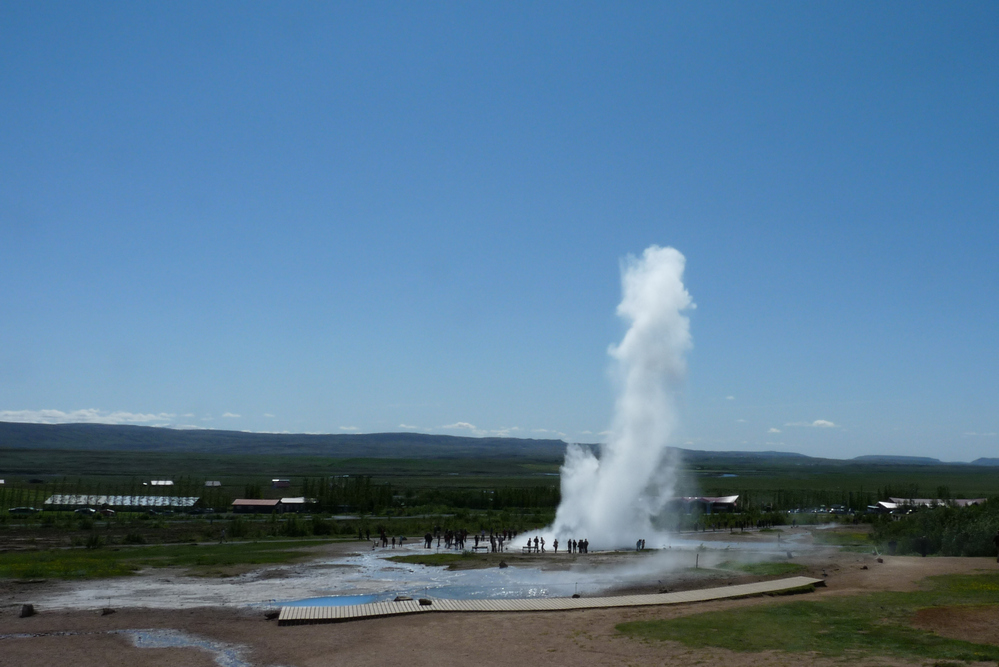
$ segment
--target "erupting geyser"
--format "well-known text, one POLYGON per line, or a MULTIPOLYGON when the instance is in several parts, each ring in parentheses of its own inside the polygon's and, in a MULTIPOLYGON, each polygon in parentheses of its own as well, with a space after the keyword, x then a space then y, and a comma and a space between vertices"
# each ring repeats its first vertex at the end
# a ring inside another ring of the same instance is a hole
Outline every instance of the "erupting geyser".
POLYGON ((630 255, 622 264, 622 299, 616 313, 631 324, 621 343, 608 349, 615 362, 614 375, 618 390, 611 432, 597 457, 581 446, 569 445, 561 472, 562 500, 549 533, 563 542, 570 538, 589 539, 593 548, 633 547, 638 539, 654 540, 662 533, 653 522, 675 490, 677 473, 667 443, 677 421, 676 394, 685 373, 685 355, 691 346, 688 318, 682 313, 695 306, 682 281, 685 258, 676 248, 651 246, 638 258, 630 255))

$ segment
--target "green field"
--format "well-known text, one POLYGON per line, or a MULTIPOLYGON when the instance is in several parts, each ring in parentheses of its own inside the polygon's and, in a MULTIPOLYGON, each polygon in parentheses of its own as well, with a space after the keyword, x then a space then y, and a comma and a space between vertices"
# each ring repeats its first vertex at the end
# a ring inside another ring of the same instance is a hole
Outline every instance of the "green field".
POLYGON ((21 551, 0 553, 0 578, 29 579, 61 578, 66 579, 126 576, 148 567, 187 567, 190 574, 201 575, 223 573, 225 567, 282 563, 309 556, 301 548, 317 544, 300 540, 202 545, 142 546, 88 549, 55 549, 39 551, 21 551))
MULTIPOLYGON (((36 478, 49 486, 63 479, 85 479, 89 488, 97 484, 124 489, 151 477, 222 481, 225 489, 238 491, 248 484, 261 484, 266 495, 269 479, 276 477, 293 478, 293 493, 302 478, 341 475, 363 475, 403 491, 432 487, 490 489, 500 486, 557 486, 560 459, 535 459, 519 457, 471 458, 333 458, 316 456, 207 454, 199 453, 0 449, 0 471, 12 485, 36 478)), ((690 454, 681 479, 681 493, 716 495, 740 494, 753 505, 772 505, 781 509, 837 504, 851 505, 859 510, 868 503, 892 495, 911 497, 987 497, 999 495, 999 477, 993 467, 962 465, 919 465, 837 462, 809 458, 804 463, 777 458, 717 458, 702 462, 690 454)))
POLYGON ((726 562, 718 566, 723 569, 734 569, 751 574, 759 576, 786 576, 795 575, 800 573, 807 569, 804 565, 790 562, 775 562, 741 563, 730 563, 726 562))
POLYGON ((693 648, 714 647, 748 652, 777 651, 850 659, 885 657, 922 660, 999 661, 999 646, 976 644, 947 638, 912 627, 909 622, 920 608, 960 605, 999 605, 999 574, 931 577, 925 590, 903 593, 885 593, 812 601, 801 600, 719 612, 701 613, 670 620, 631 622, 617 625, 618 631, 628 636, 651 641, 676 641, 693 648))

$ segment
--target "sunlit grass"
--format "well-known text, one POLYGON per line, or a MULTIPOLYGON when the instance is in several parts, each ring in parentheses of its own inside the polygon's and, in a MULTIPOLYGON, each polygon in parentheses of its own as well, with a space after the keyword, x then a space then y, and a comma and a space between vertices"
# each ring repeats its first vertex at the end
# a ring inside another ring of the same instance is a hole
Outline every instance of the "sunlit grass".
POLYGON ((306 544, 292 541, 207 545, 178 545, 143 547, 126 547, 87 549, 59 549, 0 553, 0 578, 27 579, 50 578, 70 579, 75 578, 104 578, 130 575, 145 567, 186 567, 195 569, 212 568, 240 565, 260 565, 286 562, 306 556, 300 549, 306 544))
POLYGON ((999 660, 999 646, 978 644, 950 639, 912 627, 909 622, 918 609, 927 607, 976 604, 999 605, 999 574, 934 577, 928 581, 929 589, 912 592, 886 592, 817 601, 798 601, 727 611, 698 614, 670 620, 632 622, 618 625, 616 629, 625 634, 640 639, 678 641, 692 648, 711 647, 754 652, 776 650, 794 653, 811 653, 833 657, 846 655, 852 658, 884 656, 918 659, 977 661, 999 660))
POLYGON ((728 569, 739 570, 746 573, 759 576, 779 576, 799 573, 805 570, 805 566, 791 562, 768 562, 746 563, 736 563, 731 561, 727 561, 719 566, 723 569, 728 569))

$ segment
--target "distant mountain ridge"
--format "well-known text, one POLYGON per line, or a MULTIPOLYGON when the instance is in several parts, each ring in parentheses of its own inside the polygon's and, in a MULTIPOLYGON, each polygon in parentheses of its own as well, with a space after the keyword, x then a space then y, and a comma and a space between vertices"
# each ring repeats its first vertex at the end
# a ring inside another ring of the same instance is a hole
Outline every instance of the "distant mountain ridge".
POLYGON ((872 463, 888 463, 914 465, 937 465, 942 464, 941 460, 934 458, 926 457, 889 455, 867 455, 855 457, 852 461, 872 463))
MULTIPOLYGON (((568 444, 564 440, 546 439, 452 436, 402 432, 356 434, 289 434, 199 429, 188 430, 134 425, 78 424, 38 424, 0 421, 0 449, 171 452, 320 456, 335 458, 521 458, 554 461, 562 461, 568 444)), ((675 448, 688 464, 724 465, 726 461, 776 460, 791 465, 838 464, 929 465, 951 465, 929 457, 870 455, 846 459, 821 458, 790 452, 768 451, 710 451, 675 448)), ((958 463, 954 465, 999 466, 999 458, 979 458, 970 464, 958 463)), ((599 445, 583 444, 594 449, 599 445)))
POLYGON ((482 438, 412 433, 338 434, 277 434, 214 430, 185 430, 146 426, 90 424, 39 424, 0 422, 0 448, 111 451, 180 452, 230 454, 268 454, 324 456, 335 458, 383 458, 518 457, 547 459, 562 459, 567 444, 560 440, 515 438, 482 438))

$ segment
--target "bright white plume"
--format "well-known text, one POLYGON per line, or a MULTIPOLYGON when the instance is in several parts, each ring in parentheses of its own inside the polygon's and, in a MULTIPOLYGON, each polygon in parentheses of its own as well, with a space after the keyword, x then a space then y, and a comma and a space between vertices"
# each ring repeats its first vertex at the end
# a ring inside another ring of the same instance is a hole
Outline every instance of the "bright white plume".
POLYGON ((630 326, 619 345, 609 347, 618 392, 612 428, 597 457, 587 448, 570 444, 561 471, 562 499, 553 525, 547 531, 562 542, 570 538, 590 540, 592 548, 608 548, 634 545, 637 539, 655 538, 658 532, 652 522, 676 488, 676 467, 667 445, 677 422, 676 396, 686 371, 685 355, 692 346, 686 310, 695 306, 682 281, 686 258, 676 248, 651 246, 638 258, 630 255, 622 264, 622 300, 616 311, 630 326))

